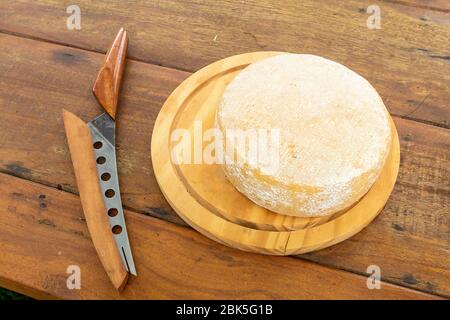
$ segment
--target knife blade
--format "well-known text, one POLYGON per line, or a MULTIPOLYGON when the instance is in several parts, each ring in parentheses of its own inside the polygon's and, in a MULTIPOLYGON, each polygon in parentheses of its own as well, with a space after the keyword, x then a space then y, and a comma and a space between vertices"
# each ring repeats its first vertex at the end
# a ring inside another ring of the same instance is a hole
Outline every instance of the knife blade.
POLYGON ((97 173, 106 211, 109 219, 111 229, 114 235, 114 239, 123 263, 127 271, 136 276, 137 274, 128 237, 121 199, 117 169, 115 146, 115 121, 106 113, 105 112, 87 124, 91 134, 96 159, 97 173))

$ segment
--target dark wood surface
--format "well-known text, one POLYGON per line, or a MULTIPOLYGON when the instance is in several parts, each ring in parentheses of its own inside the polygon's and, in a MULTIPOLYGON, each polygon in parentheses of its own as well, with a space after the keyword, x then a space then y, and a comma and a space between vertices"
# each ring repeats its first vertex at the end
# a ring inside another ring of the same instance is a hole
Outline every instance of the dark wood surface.
POLYGON ((448 1, 409 0, 403 1, 373 1, 369 3, 353 0, 340 1, 335 4, 325 0, 281 1, 283 2, 254 0, 250 1, 180 1, 176 0, 136 2, 132 6, 125 1, 95 1, 81 0, 77 2, 81 9, 82 29, 78 31, 68 31, 65 22, 65 3, 28 0, 13 3, 5 1, 0 3, 0 30, 19 35, 105 53, 119 28, 125 26, 129 32, 130 40, 128 57, 149 63, 190 71, 194 71, 218 59, 241 53, 255 51, 285 51, 318 54, 345 64, 368 79, 381 94, 393 114, 450 128, 450 118, 447 110, 450 92, 446 87, 450 81, 449 50, 450 27, 427 19, 429 12, 441 14, 445 19, 450 17, 448 1), (378 4, 381 10, 381 30, 369 30, 366 25, 368 15, 365 10, 371 4, 378 4), (402 14, 405 8, 421 9, 421 15, 402 14))
MULTIPOLYGON (((236 259, 242 264, 254 264, 253 276, 245 279, 248 291, 234 297, 358 298, 365 297, 382 298, 382 293, 364 290, 366 268, 373 264, 380 266, 384 282, 391 290, 383 297, 420 297, 419 291, 450 298, 450 91, 449 6, 447 1, 411 1, 378 1, 382 11, 382 30, 367 30, 365 2, 347 1, 334 5, 324 1, 289 1, 285 3, 228 1, 205 4, 198 2, 150 2, 133 6, 115 0, 110 3, 79 1, 82 12, 82 30, 67 31, 65 5, 40 1, 0 2, 0 138, 0 172, 4 191, 0 196, 0 227, 8 231, 0 235, 0 245, 8 247, 9 255, 0 256, 0 284, 38 297, 93 298, 104 295, 65 292, 65 270, 56 270, 71 257, 90 256, 84 263, 95 263, 86 233, 79 250, 51 263, 43 263, 48 255, 45 247, 60 245, 64 252, 74 246, 75 237, 58 242, 58 230, 38 221, 41 214, 48 220, 60 219, 56 225, 70 224, 70 215, 81 215, 81 206, 76 196, 77 189, 64 132, 61 109, 65 108, 87 121, 100 113, 101 109, 90 91, 106 51, 119 27, 124 26, 129 33, 130 41, 117 118, 118 167, 124 206, 132 212, 133 237, 139 237, 138 256, 167 256, 167 260, 141 260, 142 268, 164 268, 182 253, 180 241, 185 241, 186 250, 205 252, 202 268, 194 268, 191 260, 182 260, 182 273, 168 272, 161 275, 161 291, 144 292, 147 297, 185 297, 174 292, 177 286, 197 292, 194 297, 231 297, 225 282, 214 281, 214 288, 199 279, 211 268, 219 271, 228 281, 243 281, 229 265, 236 259), (386 207, 376 220, 355 237, 333 247, 296 258, 270 258, 239 252, 209 241, 187 227, 165 201, 153 176, 150 155, 151 130, 159 110, 171 91, 193 71, 217 59, 241 52, 272 49, 320 54, 345 64, 369 79, 381 95, 393 115, 401 139, 401 167, 396 187, 386 207), (281 282, 286 289, 285 296, 276 292, 279 287, 273 280, 276 268, 292 270, 285 272, 299 281, 281 282), (53 192, 52 207, 41 208, 35 194, 53 192), (316 270, 344 280, 338 282, 319 280, 313 275, 316 270), (22 212, 14 222, 5 219, 12 207, 22 207, 22 212), (165 245, 152 246, 156 228, 162 230, 165 245), (25 268, 31 261, 42 278, 36 280, 25 268), (28 258, 27 240, 35 243, 32 257, 28 258), (28 196, 13 198, 16 188, 28 196), (214 258, 214 251, 226 252, 226 257, 214 258), (264 273, 262 266, 266 263, 274 267, 264 273), (52 279, 45 282, 46 273, 52 279)), ((112 294, 99 277, 86 282, 96 288, 105 288, 104 297, 112 294)), ((148 277, 144 275, 131 284, 143 291, 148 277)), ((94 275, 102 275, 100 268, 94 275)))
POLYGON ((131 280, 120 295, 108 279, 92 244, 78 196, 0 173, 0 205, 3 212, 0 216, 2 252, 0 259, 0 282, 14 289, 39 297, 67 298, 72 299, 110 298, 189 299, 195 298, 212 299, 327 299, 339 297, 345 299, 432 299, 437 297, 382 282, 380 290, 368 290, 365 277, 289 257, 277 257, 247 253, 220 245, 190 229, 132 212, 125 212, 139 277, 131 280), (66 286, 66 267, 74 264, 79 265, 81 272, 81 290, 68 290, 66 286))

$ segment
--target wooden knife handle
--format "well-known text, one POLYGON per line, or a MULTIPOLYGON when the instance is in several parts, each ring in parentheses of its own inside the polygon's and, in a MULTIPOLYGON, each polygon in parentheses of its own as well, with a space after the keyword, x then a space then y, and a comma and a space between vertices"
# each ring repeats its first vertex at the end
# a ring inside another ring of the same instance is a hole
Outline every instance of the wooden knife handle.
POLYGON ((113 237, 103 200, 97 174, 92 138, 87 124, 70 112, 63 110, 63 115, 66 134, 76 177, 78 189, 83 209, 89 232, 95 248, 103 266, 116 289, 120 291, 125 287, 128 278, 128 274, 123 264, 113 237))
POLYGON ((103 65, 98 74, 93 87, 93 92, 99 103, 110 116, 114 119, 116 114, 118 101, 119 90, 124 67, 126 52, 128 44, 128 39, 127 32, 121 27, 111 47, 107 53, 103 65))

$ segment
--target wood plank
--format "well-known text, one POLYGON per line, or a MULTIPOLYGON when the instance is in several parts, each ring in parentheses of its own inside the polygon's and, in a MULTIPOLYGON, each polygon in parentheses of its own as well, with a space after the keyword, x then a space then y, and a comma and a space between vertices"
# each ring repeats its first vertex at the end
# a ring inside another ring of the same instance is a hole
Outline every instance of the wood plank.
POLYGON ((388 3, 392 3, 399 4, 406 6, 419 8, 431 10, 436 11, 446 12, 450 12, 450 3, 446 0, 381 0, 388 3))
POLYGON ((387 5, 392 8, 415 19, 425 21, 428 23, 441 24, 450 27, 450 2, 446 0, 411 0, 407 1, 385 0, 381 0, 387 5))
MULTIPOLYGON (((328 249, 305 256, 306 258, 362 274, 370 263, 381 266, 383 278, 391 282, 450 297, 449 245, 450 207, 450 130, 444 129, 395 118, 401 141, 401 166, 397 184, 386 208, 372 224, 352 239, 328 249)), ((64 133, 61 110, 62 106, 87 121, 100 113, 100 109, 90 91, 90 85, 104 56, 76 49, 9 36, 1 35, 0 42, 5 49, 0 54, 0 84, 3 89, 0 93, 0 169, 4 172, 76 193, 76 185, 64 133)), ((118 128, 118 164, 123 202, 127 208, 182 224, 162 196, 153 175, 150 157, 150 137, 156 115, 169 93, 186 77, 188 73, 129 60, 126 67, 117 122, 118 128)))
POLYGON ((443 9, 438 10, 432 7, 432 8, 427 7, 415 6, 406 5, 401 2, 400 3, 387 1, 387 5, 393 9, 398 11, 415 19, 418 20, 424 21, 428 23, 439 24, 449 27, 450 25, 450 9, 443 9))
POLYGON ((446 8, 446 1, 409 0, 394 3, 374 1, 382 10, 382 30, 369 30, 365 24, 369 15, 365 12, 368 5, 355 0, 345 1, 332 5, 326 0, 287 1, 279 4, 268 1, 181 1, 136 2, 131 5, 122 1, 95 1, 81 0, 76 3, 81 7, 82 23, 81 30, 68 30, 66 26, 66 5, 58 2, 24 0, 0 3, 0 31, 20 34, 100 52, 106 51, 115 33, 122 25, 129 31, 130 37, 129 57, 148 62, 193 71, 218 59, 244 52, 267 50, 299 52, 317 54, 333 59, 348 66, 366 77, 382 95, 392 114, 450 128, 450 115, 448 110, 450 74, 449 49, 450 27, 409 14, 403 14, 399 8, 425 9, 446 8))
POLYGON ((425 299, 438 298, 426 294, 386 283, 381 283, 381 290, 371 290, 367 288, 366 277, 328 268, 312 263, 289 257, 275 257, 246 253, 220 245, 187 228, 132 212, 125 212, 139 277, 131 280, 121 295, 111 285, 92 244, 84 219, 79 198, 74 195, 0 173, 0 244, 2 251, 0 258, 0 284, 38 298, 52 297, 74 299, 114 298, 189 299, 338 299, 425 299), (68 275, 66 271, 69 265, 78 265, 81 271, 81 290, 69 290, 66 285, 68 275))

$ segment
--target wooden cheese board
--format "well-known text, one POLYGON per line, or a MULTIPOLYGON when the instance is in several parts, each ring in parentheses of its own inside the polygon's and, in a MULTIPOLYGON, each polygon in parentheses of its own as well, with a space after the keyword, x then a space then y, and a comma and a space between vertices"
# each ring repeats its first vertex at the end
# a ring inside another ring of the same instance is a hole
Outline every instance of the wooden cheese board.
POLYGON ((247 251, 276 255, 288 255, 304 253, 321 249, 340 242, 356 234, 369 224, 380 212, 387 201, 396 181, 400 160, 400 149, 397 131, 392 120, 393 138, 391 150, 381 174, 368 193, 349 209, 329 216, 314 218, 291 217, 272 212, 257 205, 238 192, 226 178, 219 164, 194 163, 188 164, 179 164, 172 162, 175 145, 171 138, 172 133, 178 129, 187 130, 195 140, 194 126, 200 123, 204 131, 214 126, 214 116, 224 90, 229 82, 246 66, 261 59, 283 52, 254 52, 229 57, 207 66, 190 76, 172 93, 163 106, 156 121, 152 137, 152 160, 156 179, 166 199, 181 218, 199 232, 223 244, 247 251))

